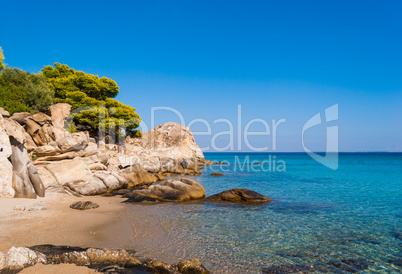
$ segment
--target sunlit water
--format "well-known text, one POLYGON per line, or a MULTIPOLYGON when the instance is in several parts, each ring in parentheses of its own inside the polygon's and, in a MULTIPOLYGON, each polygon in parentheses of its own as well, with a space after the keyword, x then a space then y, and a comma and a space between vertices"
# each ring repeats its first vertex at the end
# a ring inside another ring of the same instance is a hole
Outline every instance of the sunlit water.
POLYGON ((271 165, 285 162, 286 170, 267 170, 268 165, 262 166, 242 165, 247 156, 249 162, 268 160, 268 155, 260 154, 205 154, 206 158, 215 161, 228 161, 232 165, 224 166, 210 166, 203 170, 203 175, 195 179, 204 186, 208 196, 233 188, 245 188, 253 190, 273 199, 271 203, 264 205, 223 205, 210 203, 180 204, 173 203, 154 206, 150 206, 150 210, 182 233, 176 231, 178 239, 169 239, 175 241, 170 253, 175 250, 189 258, 198 258, 211 270, 225 272, 260 272, 264 269, 271 270, 273 266, 308 265, 316 266, 310 271, 316 271, 318 266, 323 266, 326 271, 343 273, 352 270, 367 272, 393 272, 397 273, 402 271, 402 228, 401 224, 402 212, 402 154, 341 154, 339 160, 339 169, 334 171, 316 162, 304 154, 275 154, 276 159, 271 158, 271 165), (224 177, 213 177, 209 175, 213 172, 224 173, 224 177))

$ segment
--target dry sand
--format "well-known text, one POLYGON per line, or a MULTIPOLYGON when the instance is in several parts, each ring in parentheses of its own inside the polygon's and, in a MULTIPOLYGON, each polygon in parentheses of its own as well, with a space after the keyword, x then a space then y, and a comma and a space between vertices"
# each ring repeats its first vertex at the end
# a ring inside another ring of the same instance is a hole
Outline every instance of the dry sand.
MULTIPOLYGON (((28 246, 44 244, 65 245, 87 247, 107 247, 105 246, 100 246, 99 238, 94 228, 107 224, 120 223, 124 217, 124 204, 120 204, 124 199, 116 197, 102 197, 98 196, 88 197, 76 197, 64 194, 50 193, 45 198, 29 199, 14 199, 0 198, 0 251, 5 252, 12 246, 28 246), (72 202, 89 200, 99 204, 100 208, 81 211, 72 209, 69 207, 72 202), (34 206, 46 206, 47 210, 33 211, 28 211, 27 209, 34 206), (14 206, 24 206, 26 211, 18 211, 14 210, 14 206)), ((114 231, 109 231, 111 235, 114 231)))

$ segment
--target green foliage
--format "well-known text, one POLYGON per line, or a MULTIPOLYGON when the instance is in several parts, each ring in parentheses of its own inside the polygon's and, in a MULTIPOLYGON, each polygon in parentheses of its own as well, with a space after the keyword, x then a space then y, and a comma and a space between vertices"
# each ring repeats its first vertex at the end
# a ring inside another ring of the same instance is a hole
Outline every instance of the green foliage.
POLYGON ((71 122, 66 129, 69 133, 76 133, 76 130, 74 121, 71 121, 71 122))
POLYGON ((5 67, 0 73, 0 106, 7 110, 12 114, 16 112, 47 112, 48 107, 53 103, 54 92, 48 87, 45 77, 39 74, 31 74, 16 68, 5 67))
POLYGON ((5 64, 3 62, 4 58, 5 60, 2 49, 0 46, 0 71, 5 68, 5 64))
POLYGON ((105 77, 100 78, 97 76, 72 69, 65 65, 55 63, 54 66, 47 66, 42 69, 42 73, 47 79, 50 88, 54 90, 56 103, 69 103, 72 107, 72 117, 76 129, 88 130, 93 135, 114 135, 115 139, 123 137, 124 132, 129 136, 134 137, 138 137, 142 135, 141 131, 136 130, 141 122, 140 116, 136 113, 134 108, 123 104, 113 98, 119 93, 119 89, 116 83, 112 80, 105 77), (125 130, 122 133, 121 129, 125 130))
POLYGON ((88 96, 99 100, 103 100, 114 97, 119 93, 119 88, 114 80, 104 77, 99 78, 97 75, 90 74, 80 71, 76 71, 70 68, 65 64, 55 63, 54 66, 47 66, 42 69, 42 74, 47 78, 49 85, 55 92, 56 98, 66 99, 68 92, 80 91, 84 93, 88 96))

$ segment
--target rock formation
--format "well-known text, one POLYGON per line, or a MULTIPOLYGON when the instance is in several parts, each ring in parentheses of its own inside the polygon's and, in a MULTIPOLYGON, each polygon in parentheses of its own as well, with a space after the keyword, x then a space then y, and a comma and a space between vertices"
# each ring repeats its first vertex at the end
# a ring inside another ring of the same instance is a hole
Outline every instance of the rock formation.
POLYGON ((26 140, 25 137, 25 132, 22 126, 13 120, 7 118, 3 119, 0 114, 1 125, 0 132, 2 142, 2 160, 0 160, 3 163, 1 168, 4 169, 4 177, 0 187, 2 196, 9 197, 34 198, 37 196, 44 197, 45 193, 45 189, 41 179, 36 168, 32 163, 27 151, 24 145, 26 140), (10 164, 12 165, 12 178, 10 182, 10 164), (7 142, 4 133, 8 136, 9 142, 7 142), (7 159, 11 163, 6 163, 7 159), (12 190, 9 188, 11 184, 12 190))
MULTIPOLYGON (((144 134, 142 138, 132 139, 128 137, 124 145, 105 144, 103 140, 98 140, 99 144, 85 132, 71 133, 64 128, 71 109, 70 105, 62 103, 54 105, 49 108, 50 116, 43 113, 37 113, 33 115, 26 113, 14 113, 11 118, 1 119, 0 124, 0 142, 1 148, 0 157, 2 176, 0 180, 0 196, 5 197, 24 197, 33 198, 44 195, 45 189, 60 191, 64 189, 69 192, 81 195, 97 195, 107 193, 118 189, 152 184, 174 174, 200 175, 200 169, 211 162, 205 159, 191 132, 187 127, 174 123, 163 124, 144 134)), ((178 200, 186 200, 184 193, 178 200)), ((163 187, 169 187, 167 182, 163 187)))
POLYGON ((150 172, 157 173, 174 173, 194 175, 199 175, 198 170, 209 164, 213 164, 213 162, 206 160, 201 150, 195 141, 194 137, 189 128, 179 124, 170 122, 158 126, 145 133, 142 138, 133 139, 127 138, 125 146, 125 161, 131 163, 140 163, 144 169, 150 172))
POLYGON ((174 202, 179 202, 199 200, 205 198, 205 190, 201 185, 194 181, 186 178, 182 178, 181 180, 168 180, 164 181, 160 184, 155 184, 145 189, 134 190, 130 193, 123 195, 124 198, 130 198, 124 202, 174 202))
POLYGON ((12 185, 13 175, 13 167, 11 163, 8 158, 11 156, 12 152, 10 141, 4 127, 4 119, 0 113, 0 175, 1 173, 0 180, 0 197, 14 197, 15 191, 12 185))

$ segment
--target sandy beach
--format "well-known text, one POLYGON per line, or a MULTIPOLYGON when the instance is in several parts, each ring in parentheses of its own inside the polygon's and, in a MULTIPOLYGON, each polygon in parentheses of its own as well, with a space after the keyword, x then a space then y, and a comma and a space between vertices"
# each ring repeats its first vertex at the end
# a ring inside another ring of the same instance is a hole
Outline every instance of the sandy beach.
MULTIPOLYGON (((118 224, 123 228, 122 216, 125 212, 124 208, 124 204, 121 204, 122 198, 114 197, 103 197, 99 196, 89 197, 76 197, 68 195, 55 193, 49 193, 45 198, 29 199, 10 199, 4 198, 0 199, 0 216, 1 220, 0 227, 0 238, 1 244, 0 251, 5 252, 12 246, 28 246, 44 244, 81 246, 111 247, 113 246, 102 246, 102 241, 98 240, 105 236, 98 235, 94 229, 105 224, 118 224), (97 203, 100 207, 96 209, 83 211, 71 209, 70 204, 77 201, 86 201, 89 200, 97 203), (28 211, 28 209, 36 206, 46 206, 47 210, 32 211, 28 211), (14 207, 21 207, 25 207, 25 211, 20 211, 14 210, 14 207)), ((124 236, 118 233, 113 233, 115 237, 124 236)))

